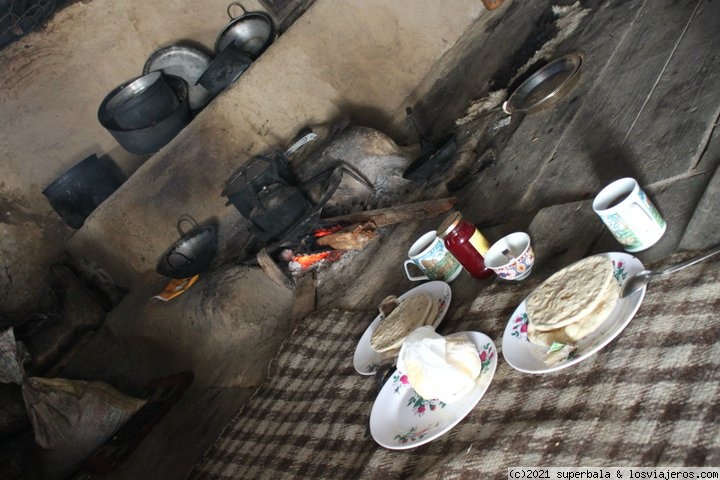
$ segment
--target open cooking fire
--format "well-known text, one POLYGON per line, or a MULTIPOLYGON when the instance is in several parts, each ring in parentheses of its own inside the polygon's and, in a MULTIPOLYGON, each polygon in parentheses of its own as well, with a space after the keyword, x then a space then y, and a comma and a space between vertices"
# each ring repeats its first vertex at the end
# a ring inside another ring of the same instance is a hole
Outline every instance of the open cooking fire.
POLYGON ((313 240, 332 234, 342 229, 343 225, 337 225, 333 226, 316 228, 309 236, 309 241, 303 241, 298 248, 304 250, 311 250, 307 253, 300 253, 289 248, 284 249, 279 256, 283 261, 288 262, 288 270, 295 275, 301 274, 311 270, 316 269, 323 265, 339 260, 345 252, 342 250, 327 250, 317 251, 317 246, 313 240), (304 246, 310 244, 312 246, 304 246))

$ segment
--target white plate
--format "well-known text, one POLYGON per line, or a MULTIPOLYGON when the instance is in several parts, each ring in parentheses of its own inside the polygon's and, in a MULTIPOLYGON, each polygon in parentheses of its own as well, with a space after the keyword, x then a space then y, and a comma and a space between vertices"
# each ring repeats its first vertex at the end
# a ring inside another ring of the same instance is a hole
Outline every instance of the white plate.
MULTIPOLYGON (((556 364, 549 364, 545 361, 547 348, 533 344, 528 340, 526 331, 528 319, 526 311, 527 296, 510 317, 502 339, 502 350, 505 360, 514 368, 522 372, 538 374, 556 371, 578 363, 596 353, 618 336, 629 323, 639 308, 645 295, 646 288, 643 289, 625 298, 619 299, 614 309, 606 321, 593 333, 579 342, 574 352, 566 359, 556 364)), ((644 269, 643 264, 635 257, 625 253, 612 252, 599 255, 612 259, 615 278, 621 286, 626 279, 644 269)))
POLYGON ((460 422, 477 404, 485 393, 491 382, 497 366, 497 350, 490 337, 478 332, 460 332, 447 337, 466 335, 474 342, 482 359, 482 369, 473 389, 459 400, 450 404, 445 404, 437 400, 423 400, 407 382, 403 373, 397 370, 383 387, 377 397, 370 414, 370 431, 375 441, 384 447, 396 450, 413 448, 429 442, 447 432, 460 422))
MULTIPOLYGON (((356 348, 353 359, 353 363, 357 372, 363 375, 373 375, 378 365, 384 363, 385 359, 370 346, 370 339, 378 325, 384 317, 381 313, 373 321, 366 330, 360 339, 356 348)), ((430 281, 408 291, 398 298, 399 302, 422 293, 428 293, 439 305, 439 311, 432 325, 435 329, 441 323, 449 307, 451 299, 451 291, 450 287, 446 282, 438 281, 430 281)))

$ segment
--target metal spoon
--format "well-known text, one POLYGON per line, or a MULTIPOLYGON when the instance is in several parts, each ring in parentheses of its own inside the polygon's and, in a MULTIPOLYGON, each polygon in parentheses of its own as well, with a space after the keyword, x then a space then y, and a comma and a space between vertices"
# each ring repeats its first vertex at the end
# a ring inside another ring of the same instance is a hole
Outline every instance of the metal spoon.
POLYGON ((683 269, 705 260, 719 253, 720 253, 720 247, 717 247, 706 254, 658 271, 644 270, 629 278, 623 285, 620 294, 620 298, 624 298, 643 288, 649 283, 652 278, 676 272, 683 269))

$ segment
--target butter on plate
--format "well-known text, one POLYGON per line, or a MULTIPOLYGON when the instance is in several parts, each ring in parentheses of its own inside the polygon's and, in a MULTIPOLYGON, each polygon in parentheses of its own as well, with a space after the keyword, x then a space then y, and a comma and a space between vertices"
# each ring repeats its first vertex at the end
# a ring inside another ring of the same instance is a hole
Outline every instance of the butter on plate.
POLYGON ((482 365, 477 348, 473 342, 467 338, 454 336, 447 339, 437 333, 428 325, 416 329, 407 336, 400 350, 397 365, 398 369, 407 375, 408 381, 417 394, 426 399, 437 399, 448 404, 458 400, 475 387, 476 380, 480 374, 482 365))

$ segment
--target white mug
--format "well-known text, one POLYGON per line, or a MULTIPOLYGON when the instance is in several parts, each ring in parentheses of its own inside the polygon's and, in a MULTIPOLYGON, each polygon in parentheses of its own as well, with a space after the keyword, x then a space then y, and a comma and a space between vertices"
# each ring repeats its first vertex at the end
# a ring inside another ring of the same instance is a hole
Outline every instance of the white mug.
POLYGON ((413 281, 430 280, 441 280, 449 283, 455 279, 462 271, 462 266, 446 248, 442 240, 437 236, 437 232, 434 230, 423 234, 411 247, 408 252, 409 259, 405 259, 404 266, 405 272, 409 280, 413 281), (411 275, 408 269, 409 264, 413 264, 421 270, 422 275, 416 276, 411 275))
POLYGON ((592 205, 593 209, 606 225, 615 238, 621 243, 626 251, 631 252, 643 251, 658 242, 666 230, 666 222, 659 212, 649 199, 636 180, 632 178, 623 178, 613 182, 601 190, 595 198, 592 205))

